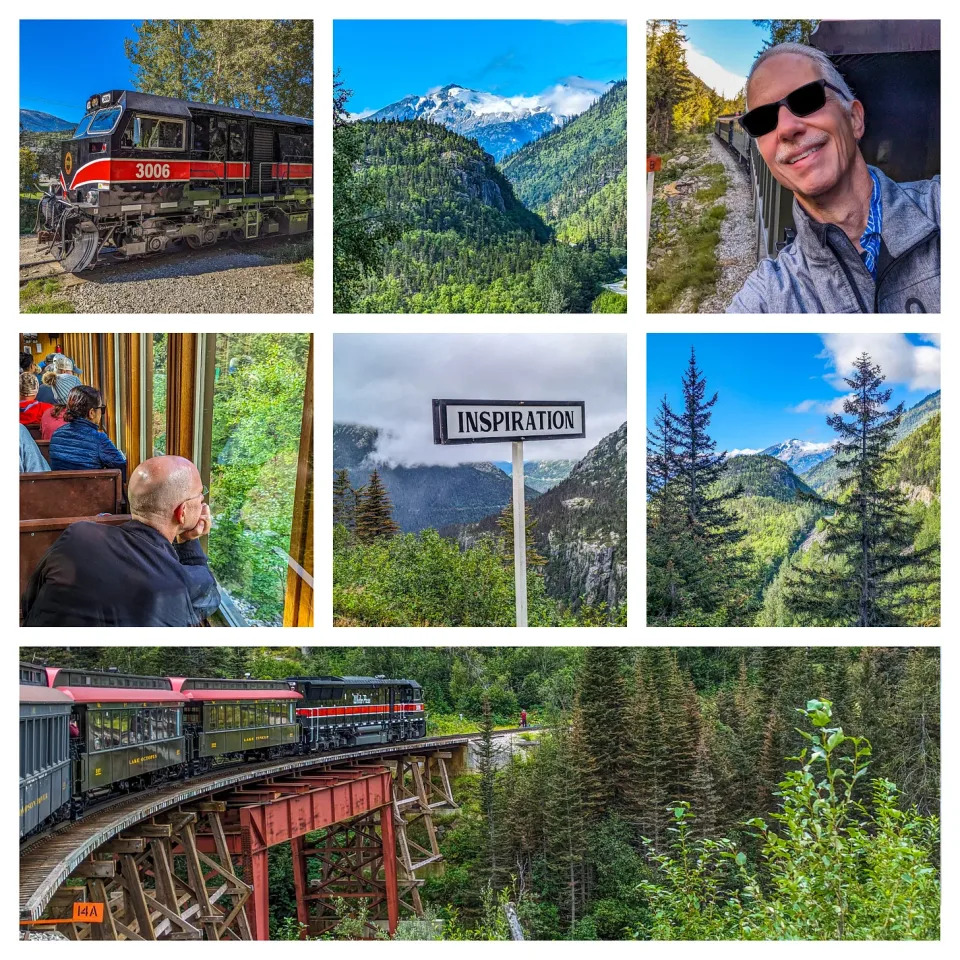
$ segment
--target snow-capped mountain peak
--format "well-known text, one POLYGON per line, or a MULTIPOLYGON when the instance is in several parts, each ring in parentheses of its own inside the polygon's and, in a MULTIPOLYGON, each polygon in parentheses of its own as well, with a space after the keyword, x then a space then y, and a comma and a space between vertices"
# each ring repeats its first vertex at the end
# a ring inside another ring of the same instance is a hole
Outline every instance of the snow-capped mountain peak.
POLYGON ((608 82, 596 82, 573 77, 539 94, 529 96, 522 94, 508 96, 476 90, 453 83, 429 90, 424 95, 410 95, 371 114, 369 120, 405 120, 426 119, 443 125, 455 132, 473 138, 498 161, 506 155, 588 109, 612 84, 608 82))
POLYGON ((771 456, 788 464, 797 474, 801 473, 832 455, 832 443, 819 443, 793 438, 763 449, 760 454, 771 456))

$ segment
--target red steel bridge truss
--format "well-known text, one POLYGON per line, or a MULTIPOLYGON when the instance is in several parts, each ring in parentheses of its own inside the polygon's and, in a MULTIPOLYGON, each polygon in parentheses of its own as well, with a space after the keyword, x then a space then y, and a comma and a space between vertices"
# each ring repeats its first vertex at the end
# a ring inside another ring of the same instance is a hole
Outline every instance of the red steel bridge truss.
POLYGON ((73 940, 268 939, 270 898, 268 862, 269 849, 288 844, 292 863, 295 900, 301 937, 318 936, 335 928, 344 912, 364 916, 370 928, 395 932, 402 914, 422 918, 422 869, 442 859, 433 814, 457 809, 449 779, 464 766, 469 742, 478 735, 456 735, 400 744, 355 749, 317 758, 266 762, 229 767, 186 783, 172 784, 114 802, 23 844, 20 859, 20 920, 52 922, 46 926, 25 929, 57 929, 73 940), (73 921, 77 904, 103 904, 102 922, 73 921))

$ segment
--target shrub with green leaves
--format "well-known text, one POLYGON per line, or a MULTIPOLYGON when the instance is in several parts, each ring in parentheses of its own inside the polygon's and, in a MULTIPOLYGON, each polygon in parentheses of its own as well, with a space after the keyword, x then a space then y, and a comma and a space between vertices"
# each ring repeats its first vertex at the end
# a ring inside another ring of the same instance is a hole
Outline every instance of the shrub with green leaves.
POLYGON ((686 801, 673 807, 672 854, 656 853, 647 840, 655 876, 639 886, 651 906, 651 920, 635 934, 650 939, 868 940, 939 939, 940 886, 935 863, 939 820, 900 806, 896 785, 883 778, 873 779, 868 797, 862 799, 858 783, 869 771, 871 748, 866 738, 847 736, 833 721, 832 702, 812 699, 801 712, 814 729, 800 732, 810 745, 796 759, 800 768, 789 772, 779 786, 780 812, 771 815, 772 825, 757 817, 746 823, 759 847, 759 864, 750 866, 747 854, 731 840, 692 839, 693 814, 686 801))

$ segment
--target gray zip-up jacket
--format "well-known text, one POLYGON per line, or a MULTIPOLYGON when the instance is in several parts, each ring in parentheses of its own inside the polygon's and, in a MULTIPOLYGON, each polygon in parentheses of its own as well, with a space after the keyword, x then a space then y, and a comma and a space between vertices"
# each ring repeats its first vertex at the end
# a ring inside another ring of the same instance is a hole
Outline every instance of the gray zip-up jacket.
POLYGON ((726 310, 730 313, 940 313, 940 178, 899 184, 871 166, 880 183, 883 218, 876 284, 852 242, 838 226, 814 221, 794 199, 795 239, 773 259, 763 259, 726 310))

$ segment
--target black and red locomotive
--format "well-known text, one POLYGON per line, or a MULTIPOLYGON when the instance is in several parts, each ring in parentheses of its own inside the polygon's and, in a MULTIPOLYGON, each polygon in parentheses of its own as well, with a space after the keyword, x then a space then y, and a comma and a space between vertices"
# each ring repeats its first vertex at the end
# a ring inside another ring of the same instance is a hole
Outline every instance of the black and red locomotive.
POLYGON ((61 146, 60 183, 41 200, 38 233, 67 271, 77 273, 92 265, 101 253, 109 251, 121 258, 159 253, 182 241, 195 249, 228 237, 243 241, 274 235, 302 234, 313 229, 313 120, 114 89, 91 97, 73 137, 61 146))

